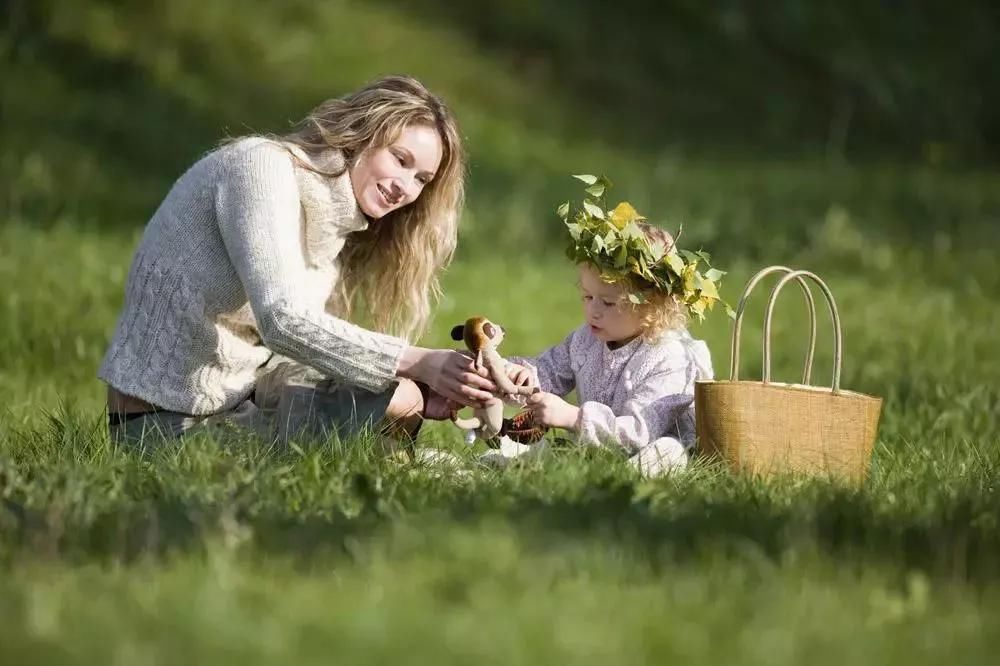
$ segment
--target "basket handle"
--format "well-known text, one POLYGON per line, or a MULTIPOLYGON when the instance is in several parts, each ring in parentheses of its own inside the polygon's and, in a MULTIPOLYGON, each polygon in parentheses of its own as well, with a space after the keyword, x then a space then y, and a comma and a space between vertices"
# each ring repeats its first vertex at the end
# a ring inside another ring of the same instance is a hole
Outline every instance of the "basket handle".
MULTIPOLYGON (((776 265, 765 268, 760 271, 749 280, 742 293, 737 308, 731 344, 731 358, 730 381, 738 381, 738 376, 740 340, 743 316, 750 293, 761 280, 772 273, 781 272, 788 274, 795 272, 791 268, 776 265)), ((802 288, 810 313, 810 338, 803 371, 803 384, 809 384, 811 376, 816 340, 816 311, 813 297, 807 283, 803 277, 797 276, 797 280, 802 288)), ((765 363, 765 370, 769 376, 769 368, 765 363)))
MULTIPOLYGON (((812 272, 804 270, 795 270, 782 277, 772 290, 766 308, 764 327, 764 347, 763 351, 764 367, 763 381, 766 385, 770 380, 770 359, 771 325, 773 310, 777 297, 782 288, 790 281, 794 279, 800 280, 804 277, 811 279, 820 287, 827 301, 833 322, 834 330, 834 368, 832 386, 832 393, 839 392, 842 361, 842 351, 843 345, 841 324, 837 307, 831 291, 824 281, 812 272)), ((815 315, 812 322, 815 326, 815 315)))

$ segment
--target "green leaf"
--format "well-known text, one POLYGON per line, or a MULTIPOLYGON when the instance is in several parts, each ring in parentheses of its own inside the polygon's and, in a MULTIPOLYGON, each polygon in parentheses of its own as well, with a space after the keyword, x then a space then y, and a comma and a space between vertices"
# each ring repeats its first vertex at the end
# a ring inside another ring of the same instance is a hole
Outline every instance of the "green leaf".
POLYGON ((665 246, 663 242, 658 241, 653 243, 650 247, 650 255, 653 264, 654 263, 658 262, 663 258, 665 250, 665 246))
POLYGON ((624 268, 626 264, 627 258, 627 249, 625 245, 621 245, 618 249, 615 255, 615 268, 624 268))
POLYGON ((585 192, 595 197, 599 197, 603 195, 606 189, 604 183, 597 183, 585 189, 585 192))
POLYGON ((677 250, 683 256, 687 263, 693 264, 697 264, 700 259, 698 255, 693 252, 686 250, 677 250))
POLYGON ((672 252, 665 256, 664 260, 670 268, 675 274, 680 275, 684 268, 684 263, 680 256, 676 253, 672 252))
POLYGON ((556 212, 559 217, 565 221, 568 215, 569 211, 569 202, 567 201, 562 204, 558 207, 556 212))
POLYGON ((645 303, 646 301, 644 297, 641 293, 628 293, 628 299, 631 303, 639 305, 645 303))
POLYGON ((575 240, 579 240, 581 233, 581 228, 579 224, 575 223, 569 223, 566 225, 571 237, 575 240))
POLYGON ((575 174, 571 176, 589 185, 594 185, 598 181, 598 177, 593 175, 587 174, 575 174))
POLYGON ((717 282, 727 273, 714 268, 712 268, 705 272, 705 278, 714 282, 717 282))
POLYGON ((724 303, 725 311, 728 317, 735 320, 736 316, 736 312, 728 303, 724 303))
POLYGON ((711 265, 711 258, 710 254, 702 250, 697 250, 694 254, 702 259, 707 265, 711 265))
POLYGON ((641 241, 638 246, 646 246, 646 240, 645 235, 639 227, 634 221, 629 221, 624 227, 622 231, 623 236, 634 240, 641 241))
POLYGON ((600 207, 593 203, 589 201, 585 200, 583 204, 584 209, 591 215, 602 220, 606 219, 605 218, 605 212, 600 207))

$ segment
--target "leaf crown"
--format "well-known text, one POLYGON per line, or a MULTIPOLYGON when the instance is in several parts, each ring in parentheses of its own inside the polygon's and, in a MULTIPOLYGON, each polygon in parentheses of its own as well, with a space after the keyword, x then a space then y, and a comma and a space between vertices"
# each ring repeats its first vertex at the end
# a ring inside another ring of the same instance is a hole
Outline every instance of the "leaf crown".
MULTIPOLYGON (((572 176, 586 184, 585 195, 580 206, 572 211, 569 200, 557 208, 557 213, 568 229, 570 238, 566 253, 574 263, 587 263, 594 267, 606 282, 624 284, 628 290, 628 300, 636 305, 646 302, 645 292, 654 290, 673 295, 689 314, 702 320, 720 299, 718 287, 725 273, 711 266, 709 254, 701 250, 693 252, 676 248, 676 237, 669 244, 650 238, 640 225, 647 224, 646 219, 627 201, 620 202, 613 209, 607 210, 605 195, 611 184, 607 177, 585 174, 572 176), (703 261, 707 268, 703 273, 699 266, 703 261)), ((732 316, 732 309, 723 302, 728 313, 732 316)))

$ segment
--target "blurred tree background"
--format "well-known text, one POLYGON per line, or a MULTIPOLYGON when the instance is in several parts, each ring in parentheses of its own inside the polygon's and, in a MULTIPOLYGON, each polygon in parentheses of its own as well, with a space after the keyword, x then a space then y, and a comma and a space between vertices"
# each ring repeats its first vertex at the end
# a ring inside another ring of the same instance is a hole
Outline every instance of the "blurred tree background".
POLYGON ((911 240, 913 225, 975 248, 996 220, 996 201, 967 196, 967 182, 986 179, 1000 156, 1000 89, 996 77, 1000 10, 995 2, 931 3, 853 0, 836 3, 669 0, 576 1, 518 0, 461 3, 427 0, 6 0, 0 44, 2 55, 0 218, 47 225, 61 220, 107 230, 142 226, 170 184, 190 162, 227 135, 284 129, 325 98, 340 95, 383 73, 410 72, 448 100, 458 113, 470 152, 470 200, 462 251, 491 246, 499 236, 519 248, 559 235, 551 210, 574 189, 569 172, 602 171, 620 184, 614 195, 631 199, 669 222, 687 224, 689 238, 753 258, 809 243, 808 228, 845 209, 864 234, 911 240), (752 233, 776 215, 784 219, 779 241, 752 233))

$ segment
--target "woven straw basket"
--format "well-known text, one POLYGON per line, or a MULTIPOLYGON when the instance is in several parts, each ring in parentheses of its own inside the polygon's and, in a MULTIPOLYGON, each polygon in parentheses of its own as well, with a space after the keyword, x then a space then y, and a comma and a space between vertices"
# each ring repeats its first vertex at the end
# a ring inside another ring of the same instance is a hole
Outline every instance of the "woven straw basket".
POLYGON ((699 451, 722 458, 732 469, 759 474, 794 472, 837 476, 859 481, 867 475, 882 405, 881 398, 841 389, 842 337, 839 314, 831 291, 819 277, 808 271, 773 266, 761 270, 747 283, 738 305, 732 337, 730 380, 698 381, 695 387, 696 425, 699 451), (810 314, 810 338, 801 384, 776 383, 770 380, 771 350, 771 322, 774 305, 781 289, 792 280, 799 283, 805 296, 810 314), (786 273, 772 289, 766 308, 763 339, 763 381, 739 381, 738 376, 741 326, 746 303, 752 289, 766 276, 777 272, 786 273), (816 283, 826 297, 834 325, 834 367, 832 388, 809 385, 816 338, 816 307, 806 278, 816 283))

